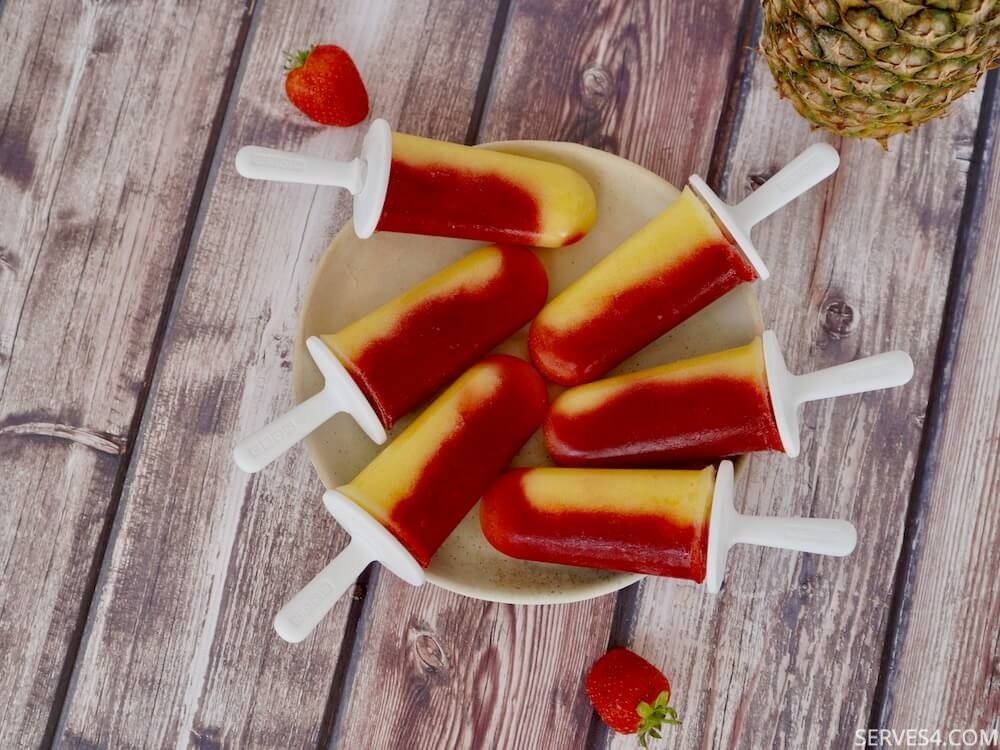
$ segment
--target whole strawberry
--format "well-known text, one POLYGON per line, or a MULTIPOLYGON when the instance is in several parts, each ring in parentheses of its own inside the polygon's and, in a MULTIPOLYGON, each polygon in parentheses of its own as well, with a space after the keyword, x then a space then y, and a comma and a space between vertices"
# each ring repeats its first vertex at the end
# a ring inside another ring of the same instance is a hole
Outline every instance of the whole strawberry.
POLYGON ((292 104, 314 121, 327 125, 342 126, 351 126, 365 119, 369 111, 369 99, 360 74, 349 54, 337 45, 318 45, 302 51, 287 54, 285 86, 286 93, 292 104))
POLYGON ((616 648, 609 651, 594 664, 586 679, 586 691, 594 708, 605 723, 616 732, 623 734, 638 734, 640 745, 646 749, 649 737, 661 739, 660 729, 664 724, 680 725, 676 710, 669 705, 670 695, 670 684, 666 677, 653 665, 633 652, 623 648, 616 648))

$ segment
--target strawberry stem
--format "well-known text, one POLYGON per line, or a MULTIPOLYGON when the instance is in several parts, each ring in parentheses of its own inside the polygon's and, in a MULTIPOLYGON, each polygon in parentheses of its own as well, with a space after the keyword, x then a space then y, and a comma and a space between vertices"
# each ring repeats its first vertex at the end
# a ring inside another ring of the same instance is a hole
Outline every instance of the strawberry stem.
POLYGON ((310 45, 307 49, 294 52, 284 52, 285 57, 284 70, 289 72, 303 66, 314 49, 316 45, 310 45))
POLYGON ((640 718, 638 733, 639 744, 643 748, 648 748, 648 738, 661 739, 660 729, 665 725, 680 725, 681 722, 675 709, 669 705, 670 695, 668 691, 661 691, 652 705, 644 701, 640 702, 635 709, 640 718))

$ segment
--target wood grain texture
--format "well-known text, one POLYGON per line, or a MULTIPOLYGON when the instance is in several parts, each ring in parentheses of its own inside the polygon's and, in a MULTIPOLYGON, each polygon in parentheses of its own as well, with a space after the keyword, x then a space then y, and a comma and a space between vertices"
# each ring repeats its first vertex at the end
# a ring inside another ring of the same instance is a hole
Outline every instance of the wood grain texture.
POLYGON ((945 332, 957 336, 954 358, 948 360, 940 431, 931 458, 932 477, 919 519, 909 574, 905 581, 903 625, 894 639, 883 726, 898 730, 907 728, 1000 730, 1000 591, 995 578, 1000 566, 1000 412, 1000 392, 995 375, 1000 371, 1000 350, 995 333, 1000 329, 1000 258, 995 241, 1000 234, 1000 147, 994 125, 1000 121, 1000 91, 994 91, 991 110, 982 120, 992 131, 985 134, 985 145, 992 150, 992 163, 985 164, 985 192, 978 198, 979 208, 970 213, 968 259, 956 289, 958 330, 945 332))
MULTIPOLYGON (((582 674, 607 646, 616 599, 611 596, 570 606, 524 607, 472 601, 430 586, 412 589, 388 574, 380 574, 365 607, 349 691, 331 744, 337 747, 482 748, 579 748, 584 746, 593 715, 582 689, 582 674), (372 722, 367 707, 375 705, 400 721, 372 722)), ((515 1, 510 9, 479 134, 480 141, 526 138, 576 140, 620 153, 679 183, 692 171, 707 171, 715 128, 729 84, 729 56, 736 53, 735 9, 725 4, 515 1), (680 69, 681 64, 693 67, 699 80, 685 89, 664 85, 663 72, 680 69), (708 50, 699 40, 710 37, 718 41, 708 50)), ((413 124, 422 133, 445 136, 435 119, 413 124)))
POLYGON ((233 107, 228 114, 210 190, 168 330, 147 413, 70 694, 60 739, 70 747, 315 747, 329 730, 328 699, 336 687, 338 652, 353 601, 346 597, 306 645, 288 645, 275 636, 270 621, 280 605, 319 568, 342 538, 319 502, 321 489, 301 448, 253 478, 237 471, 230 455, 236 439, 289 407, 290 395, 289 360, 299 303, 316 262, 331 236, 349 218, 348 201, 334 189, 253 183, 239 177, 231 164, 238 147, 251 143, 295 149, 312 155, 344 157, 355 153, 365 128, 337 129, 310 124, 287 104, 282 89, 282 51, 318 40, 335 40, 351 52, 371 89, 374 112, 396 122, 405 107, 432 108, 443 125, 452 117, 458 133, 464 132, 474 99, 494 9, 461 12, 457 2, 330 2, 264 3, 253 21, 233 107))
MULTIPOLYGON (((839 173, 754 230, 756 242, 768 260, 773 277, 760 289, 766 325, 777 330, 792 370, 804 371, 895 348, 907 350, 916 362, 916 379, 904 388, 805 406, 802 455, 795 461, 779 455, 753 457, 738 503, 746 512, 847 518, 857 524, 860 544, 851 557, 839 559, 739 547, 730 555, 726 590, 716 599, 692 587, 649 578, 643 586, 633 621, 631 646, 667 670, 684 724, 668 735, 677 747, 849 747, 866 723, 877 676, 893 580, 925 412, 979 105, 978 95, 962 99, 947 118, 894 141, 888 154, 873 143, 833 140, 843 156, 839 173)), ((811 131, 786 102, 778 102, 765 62, 756 59, 723 181, 723 194, 736 201, 811 142, 830 138, 811 131)), ((630 747, 629 738, 616 738, 611 747, 630 747)))
POLYGON ((238 1, 179 7, 175 3, 139 2, 128 6, 12 0, 3 5, 0 25, 0 443, 3 510, 0 521, 0 747, 40 746, 54 728, 117 498, 138 410, 142 408, 158 332, 190 227, 189 208, 202 183, 216 123, 224 106, 231 59, 242 37, 246 9, 238 1))
POLYGON ((707 172, 740 38, 738 3, 717 4, 705 3, 638 2, 515 0, 512 6, 478 140, 549 138, 577 142, 629 158, 677 185, 682 185, 693 171, 707 172))

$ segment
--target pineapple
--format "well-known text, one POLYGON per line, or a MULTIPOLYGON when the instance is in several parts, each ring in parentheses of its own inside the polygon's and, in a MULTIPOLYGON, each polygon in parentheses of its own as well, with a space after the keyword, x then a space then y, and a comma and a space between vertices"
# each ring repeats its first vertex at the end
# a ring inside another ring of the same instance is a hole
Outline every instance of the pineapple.
POLYGON ((763 0, 764 17, 761 47, 782 96, 789 98, 799 113, 815 125, 845 136, 876 139, 885 147, 887 138, 943 115, 951 103, 974 88, 986 71, 1000 60, 1000 0, 763 0))

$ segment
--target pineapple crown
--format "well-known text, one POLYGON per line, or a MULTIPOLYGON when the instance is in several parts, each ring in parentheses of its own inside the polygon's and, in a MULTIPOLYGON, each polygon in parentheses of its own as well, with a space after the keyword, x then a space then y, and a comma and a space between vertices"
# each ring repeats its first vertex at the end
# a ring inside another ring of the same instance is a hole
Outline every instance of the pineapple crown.
POLYGON ((643 748, 648 748, 648 738, 661 739, 660 729, 664 725, 678 725, 682 723, 678 717, 677 711, 669 705, 670 695, 668 691, 661 691, 657 696, 653 704, 643 701, 637 705, 636 710, 640 718, 638 733, 639 744, 643 748))

